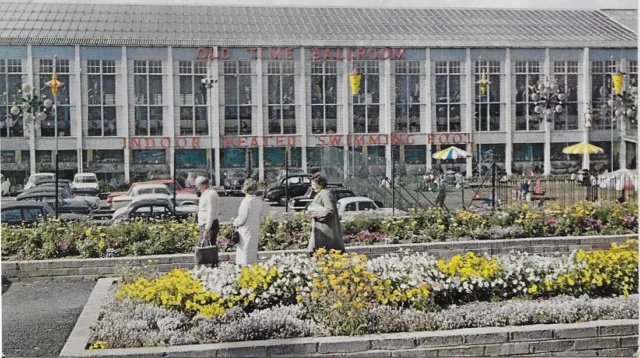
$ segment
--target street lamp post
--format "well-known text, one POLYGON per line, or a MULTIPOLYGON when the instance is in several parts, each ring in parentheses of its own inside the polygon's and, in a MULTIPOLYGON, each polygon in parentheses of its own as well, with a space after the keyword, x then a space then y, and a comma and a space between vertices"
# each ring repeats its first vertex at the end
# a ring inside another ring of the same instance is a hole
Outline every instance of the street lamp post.
POLYGON ((53 67, 53 71, 51 80, 45 84, 50 88, 54 98, 53 103, 55 104, 54 111, 54 120, 55 142, 55 194, 56 198, 55 207, 55 213, 57 219, 58 217, 58 200, 59 190, 58 185, 59 177, 58 173, 59 169, 59 142, 57 107, 57 100, 58 90, 65 85, 57 79, 56 68, 57 56, 54 56, 53 67))
MULTIPOLYGON (((207 93, 208 107, 208 113, 210 126, 209 130, 211 149, 211 157, 209 163, 209 180, 213 181, 214 173, 213 162, 214 158, 213 145, 213 129, 214 127, 212 111, 212 102, 211 90, 217 82, 217 79, 207 78, 203 78, 201 81, 202 85, 202 89, 207 93)), ((212 185, 214 183, 209 183, 212 185)))
POLYGON ((625 73, 621 72, 612 74, 613 91, 612 91, 611 98, 602 106, 604 111, 610 110, 611 116, 610 134, 611 146, 611 160, 610 167, 612 172, 614 159, 613 150, 614 138, 613 133, 614 125, 619 122, 627 121, 632 124, 636 122, 638 99, 638 88, 633 86, 629 87, 627 91, 625 87, 625 73))
MULTIPOLYGON (((22 117, 25 124, 31 124, 35 121, 40 122, 44 121, 48 117, 53 106, 53 101, 45 96, 35 95, 33 87, 29 84, 23 83, 19 92, 22 93, 21 104, 14 102, 12 107, 10 109, 10 114, 15 118, 22 117)), ((56 218, 58 212, 57 181, 56 183, 56 218)), ((56 159, 57 157, 57 150, 56 152, 56 159)), ((57 172, 56 174, 56 180, 57 178, 57 172)))
MULTIPOLYGON (((354 68, 348 77, 351 89, 351 93, 354 98, 359 94, 360 90, 360 86, 362 75, 358 69, 354 68)), ((351 161, 353 166, 351 175, 354 176, 355 170, 355 156, 354 135, 355 127, 354 129, 353 107, 351 111, 351 120, 349 126, 349 130, 351 138, 350 143, 351 157, 351 161)))

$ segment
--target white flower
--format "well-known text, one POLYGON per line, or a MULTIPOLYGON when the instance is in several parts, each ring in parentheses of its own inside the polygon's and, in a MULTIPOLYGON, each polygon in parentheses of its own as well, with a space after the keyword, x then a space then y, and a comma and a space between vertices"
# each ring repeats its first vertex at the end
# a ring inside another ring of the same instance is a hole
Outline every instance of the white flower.
POLYGON ((32 89, 32 86, 28 84, 27 85, 26 83, 22 85, 22 92, 24 92, 26 94, 31 93, 32 89))

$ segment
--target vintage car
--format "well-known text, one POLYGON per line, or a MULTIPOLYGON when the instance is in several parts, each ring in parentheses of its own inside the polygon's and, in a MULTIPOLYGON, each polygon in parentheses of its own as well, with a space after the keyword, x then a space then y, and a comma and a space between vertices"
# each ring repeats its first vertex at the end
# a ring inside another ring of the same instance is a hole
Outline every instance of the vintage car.
POLYGON ((0 195, 3 196, 7 196, 10 194, 10 190, 11 184, 10 180, 2 174, 0 174, 0 195))
MULTIPOLYGON (((0 210, 2 224, 13 226, 16 225, 32 225, 49 217, 55 217, 55 210, 47 202, 31 201, 14 201, 2 203, 2 206, 0 210)), ((71 221, 83 219, 86 216, 75 214, 63 213, 59 215, 59 219, 63 221, 71 221)))
POLYGON ((396 216, 403 216, 408 215, 408 213, 399 209, 395 209, 395 214, 393 208, 382 208, 372 199, 365 197, 356 197, 354 196, 337 200, 337 206, 338 212, 341 218, 345 217, 348 218, 357 215, 387 216, 395 215, 396 216))
POLYGON ((37 182, 48 179, 55 179, 55 174, 53 173, 35 173, 30 176, 28 180, 23 189, 25 191, 30 189, 34 186, 35 186, 37 182))
POLYGON ((192 206, 174 207, 171 199, 166 197, 159 197, 154 194, 143 194, 133 199, 127 206, 115 211, 112 217, 112 224, 119 222, 123 220, 139 218, 147 219, 158 218, 173 218, 181 220, 187 219, 190 215, 197 215, 198 207, 192 206))
MULTIPOLYGON (((112 199, 111 207, 113 210, 117 210, 126 206, 137 196, 148 194, 152 194, 159 198, 166 198, 173 199, 173 193, 165 184, 140 184, 132 187, 126 195, 117 196, 112 199)), ((194 194, 176 193, 176 202, 177 206, 197 206, 199 200, 198 196, 194 194)))
POLYGON ((229 169, 224 174, 224 184, 223 182, 225 196, 233 193, 241 193, 242 188, 247 177, 247 173, 245 169, 229 169))
POLYGON ((74 179, 71 185, 72 192, 77 195, 87 195, 94 196, 99 193, 99 185, 98 180, 96 174, 92 173, 79 173, 74 176, 74 179))
POLYGON ((56 200, 55 192, 51 191, 29 191, 19 195, 16 199, 16 201, 21 202, 21 201, 28 202, 34 201, 39 202, 47 202, 53 209, 58 201, 58 213, 69 213, 85 215, 90 215, 94 209, 91 205, 83 201, 77 201, 67 198, 66 199, 60 196, 56 200))
MULTIPOLYGON (((315 193, 310 186, 305 195, 301 196, 295 197, 289 200, 288 205, 289 209, 296 211, 305 210, 308 205, 312 202, 315 195, 315 193)), ((336 201, 343 198, 357 196, 350 190, 346 189, 342 187, 342 184, 334 183, 329 183, 326 188, 333 194, 336 201)))
POLYGON ((286 205, 289 198, 300 196, 306 193, 311 186, 311 175, 305 174, 297 174, 282 179, 276 183, 269 186, 267 188, 263 193, 263 200, 266 201, 282 205, 286 205))
POLYGON ((131 188, 126 192, 114 192, 110 193, 107 199, 107 205, 111 206, 114 198, 118 196, 128 195, 135 186, 146 184, 164 184, 172 194, 175 187, 176 191, 176 194, 191 194, 195 195, 196 193, 195 188, 184 188, 177 183, 173 180, 169 179, 162 179, 160 180, 154 180, 143 182, 138 182, 131 184, 131 188))
MULTIPOLYGON (((71 191, 70 185, 70 181, 66 180, 58 180, 58 195, 65 199, 68 199, 79 202, 84 202, 90 205, 94 209, 98 208, 100 204, 100 198, 93 196, 78 196, 74 195, 71 191)), ((55 180, 47 179, 40 182, 34 187, 20 194, 18 197, 27 193, 42 192, 50 192, 55 194, 55 180)))

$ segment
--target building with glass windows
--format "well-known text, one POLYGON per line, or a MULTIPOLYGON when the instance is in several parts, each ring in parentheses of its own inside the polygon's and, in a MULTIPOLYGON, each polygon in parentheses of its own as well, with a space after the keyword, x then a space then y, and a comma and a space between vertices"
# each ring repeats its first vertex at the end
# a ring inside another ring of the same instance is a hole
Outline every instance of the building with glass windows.
POLYGON ((188 171, 214 172, 217 182, 228 169, 252 166, 263 180, 272 178, 287 160, 290 166, 305 169, 329 164, 346 175, 357 168, 353 157, 364 158, 357 166, 372 164, 373 170, 390 177, 392 163, 398 163, 412 175, 442 164, 430 158, 435 151, 454 145, 473 153, 473 157, 450 163, 468 176, 480 172, 493 160, 509 174, 531 169, 547 174, 569 173, 582 168, 637 167, 637 120, 615 120, 604 106, 612 93, 612 73, 625 72, 625 87, 637 86, 637 24, 636 11, 561 10, 433 9, 110 5, 4 3, 0 19, 0 124, 3 174, 18 179, 35 172, 53 170, 55 139, 53 117, 28 122, 11 113, 12 104, 20 102, 22 82, 35 86, 35 92, 52 97, 46 85, 55 69, 59 80, 65 84, 57 98, 59 161, 63 177, 81 171, 98 173, 101 178, 131 181, 157 173, 160 177, 188 171), (566 95, 565 110, 547 123, 534 112, 531 89, 544 79, 553 79, 566 95), (562 147, 586 140, 605 149, 604 154, 578 157, 562 154, 562 147), (352 95, 348 76, 354 68, 362 74, 358 95, 352 95))

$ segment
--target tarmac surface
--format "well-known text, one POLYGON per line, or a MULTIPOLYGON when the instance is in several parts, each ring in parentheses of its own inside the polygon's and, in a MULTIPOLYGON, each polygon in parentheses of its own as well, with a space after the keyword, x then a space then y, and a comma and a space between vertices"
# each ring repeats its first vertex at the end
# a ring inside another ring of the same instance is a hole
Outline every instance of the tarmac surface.
POLYGON ((95 281, 60 282, 9 283, 3 280, 2 285, 2 352, 5 357, 51 357, 58 356, 73 328, 89 296, 95 285, 95 281))

